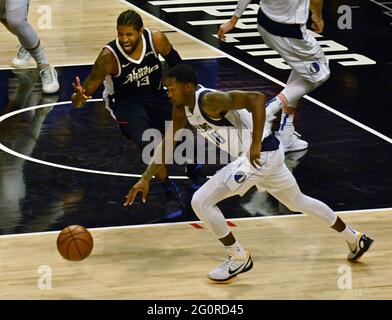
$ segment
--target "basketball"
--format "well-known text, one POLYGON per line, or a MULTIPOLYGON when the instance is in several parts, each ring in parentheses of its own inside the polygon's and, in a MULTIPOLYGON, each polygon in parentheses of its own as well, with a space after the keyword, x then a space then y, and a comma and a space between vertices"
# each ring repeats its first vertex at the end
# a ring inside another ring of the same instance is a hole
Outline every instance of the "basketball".
POLYGON ((92 251, 93 247, 93 239, 91 234, 85 227, 78 225, 70 225, 62 230, 58 236, 57 241, 57 248, 62 257, 70 261, 79 261, 83 260, 89 256, 92 251))

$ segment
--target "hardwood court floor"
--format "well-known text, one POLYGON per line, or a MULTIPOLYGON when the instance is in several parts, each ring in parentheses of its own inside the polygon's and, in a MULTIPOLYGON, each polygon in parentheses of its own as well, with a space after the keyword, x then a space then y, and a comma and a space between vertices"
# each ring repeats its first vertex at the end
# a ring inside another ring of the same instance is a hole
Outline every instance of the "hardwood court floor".
MULTIPOLYGON (((50 30, 41 28, 43 14, 38 10, 48 7, 47 1, 37 0, 31 1, 28 19, 37 32, 43 44, 50 62, 55 65, 64 64, 76 64, 93 63, 104 45, 116 37, 116 19, 119 14, 130 7, 118 1, 94 0, 85 0, 74 2, 70 6, 69 1, 63 0, 50 1, 50 7, 52 15, 50 30)), ((145 27, 154 28, 164 32, 183 58, 189 58, 211 56, 220 56, 216 52, 190 39, 159 22, 141 14, 145 27)), ((0 24, 1 53, 0 58, 0 68, 7 68, 17 51, 18 39, 0 24)), ((34 62, 31 58, 30 65, 35 66, 34 62)))
POLYGON ((188 224, 178 224, 120 228, 92 229, 95 245, 92 255, 83 262, 67 262, 56 252, 56 238, 58 233, 37 234, 0 237, 0 299, 232 299, 236 300, 247 299, 392 299, 392 267, 390 230, 392 226, 391 210, 365 213, 342 214, 342 218, 356 228, 362 230, 375 239, 375 244, 360 262, 351 264, 345 259, 347 251, 344 239, 310 217, 300 216, 233 221, 238 226, 232 229, 243 244, 252 254, 254 261, 254 270, 240 276, 232 284, 209 284, 205 274, 218 264, 224 256, 224 250, 206 229, 197 229, 188 224), (52 289, 38 289, 37 283, 41 275, 37 271, 41 265, 50 266, 52 273, 52 289), (339 289, 339 278, 352 272, 352 289, 339 289))

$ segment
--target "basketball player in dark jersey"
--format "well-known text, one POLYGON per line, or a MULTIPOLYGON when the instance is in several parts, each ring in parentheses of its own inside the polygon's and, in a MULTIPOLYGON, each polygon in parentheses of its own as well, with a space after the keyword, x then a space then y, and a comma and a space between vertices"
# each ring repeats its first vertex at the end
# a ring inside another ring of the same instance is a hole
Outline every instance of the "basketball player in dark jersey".
MULTIPOLYGON (((150 128, 158 129, 163 135, 165 131, 165 121, 171 121, 172 105, 162 84, 162 66, 158 56, 161 55, 170 67, 183 63, 182 59, 162 32, 144 28, 141 16, 133 10, 128 10, 121 13, 117 20, 117 38, 106 45, 97 58, 90 74, 82 86, 78 77, 73 85, 75 92, 72 97, 72 102, 75 107, 82 107, 103 82, 105 89, 103 94, 106 107, 122 132, 127 138, 135 142, 141 150, 150 142, 142 140, 143 133, 150 128)), ((174 218, 182 213, 181 204, 177 186, 169 180, 166 166, 155 174, 167 196, 165 217, 174 218)), ((187 167, 187 173, 195 188, 207 179, 197 165, 190 163, 187 167)))

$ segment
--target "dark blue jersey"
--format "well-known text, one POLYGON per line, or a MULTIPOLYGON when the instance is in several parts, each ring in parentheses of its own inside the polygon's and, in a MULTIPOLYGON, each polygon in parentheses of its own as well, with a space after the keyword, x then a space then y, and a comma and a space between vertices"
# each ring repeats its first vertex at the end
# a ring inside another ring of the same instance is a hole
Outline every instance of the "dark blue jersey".
POLYGON ((106 77, 105 82, 105 88, 106 94, 116 101, 128 100, 134 98, 142 99, 156 96, 160 96, 165 93, 162 83, 162 66, 153 44, 152 36, 152 32, 145 28, 141 40, 143 45, 142 54, 138 60, 133 59, 124 52, 119 43, 118 39, 113 40, 105 46, 113 53, 117 61, 119 71, 117 75, 111 75, 106 77))

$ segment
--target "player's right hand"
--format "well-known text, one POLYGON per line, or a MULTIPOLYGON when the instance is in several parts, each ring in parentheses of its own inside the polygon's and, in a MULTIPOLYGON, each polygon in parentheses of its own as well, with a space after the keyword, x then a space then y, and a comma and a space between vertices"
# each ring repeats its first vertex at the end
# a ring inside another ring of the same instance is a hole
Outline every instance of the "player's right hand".
POLYGON ((92 97, 85 94, 85 90, 81 84, 80 80, 78 76, 77 75, 74 83, 72 83, 76 97, 78 98, 76 99, 84 100, 84 101, 92 98, 92 97))
POLYGON ((149 191, 149 181, 145 179, 143 177, 131 188, 126 196, 126 200, 124 204, 124 207, 132 205, 135 199, 137 194, 142 191, 142 202, 145 203, 147 198, 147 195, 149 191))
POLYGON ((235 26, 235 24, 230 20, 220 25, 220 26, 217 34, 219 39, 219 40, 224 41, 226 40, 226 36, 225 35, 226 33, 231 31, 235 26))

